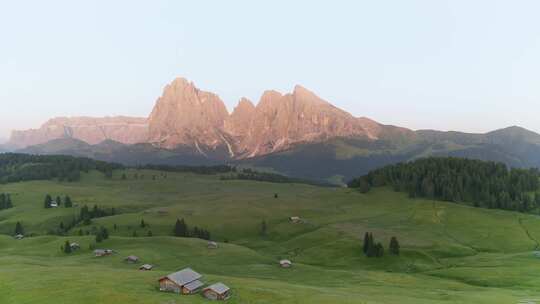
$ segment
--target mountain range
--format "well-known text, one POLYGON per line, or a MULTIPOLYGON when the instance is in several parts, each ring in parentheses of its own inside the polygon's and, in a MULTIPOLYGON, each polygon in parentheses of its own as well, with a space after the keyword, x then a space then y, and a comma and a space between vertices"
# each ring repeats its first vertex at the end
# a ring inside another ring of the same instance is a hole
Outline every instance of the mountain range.
POLYGON ((87 117, 53 118, 37 129, 12 132, 11 138, 5 147, 21 152, 39 154, 65 154, 89 157, 133 165, 146 163, 196 165, 229 163, 278 172, 295 177, 334 182, 340 184, 351 178, 381 166, 426 156, 455 156, 500 161, 514 167, 540 167, 540 135, 519 127, 512 127, 483 134, 475 134, 427 130, 413 131, 407 128, 385 125, 364 117, 355 117, 324 100, 305 88, 296 85, 291 93, 283 94, 276 91, 265 91, 256 105, 246 98, 242 98, 232 113, 228 112, 222 100, 216 94, 200 90, 191 82, 183 78, 178 78, 165 87, 149 116, 145 118, 127 117, 123 116, 98 118, 87 117))

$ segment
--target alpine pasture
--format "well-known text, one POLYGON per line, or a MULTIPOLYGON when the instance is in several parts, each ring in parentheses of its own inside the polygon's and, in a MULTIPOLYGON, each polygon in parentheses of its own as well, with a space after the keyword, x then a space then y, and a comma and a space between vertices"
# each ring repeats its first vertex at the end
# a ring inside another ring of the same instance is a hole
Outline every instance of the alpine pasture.
POLYGON ((534 254, 540 243, 540 220, 538 216, 508 211, 484 209, 437 201, 409 198, 388 188, 377 188, 364 195, 354 189, 321 187, 302 184, 261 182, 240 180, 222 180, 220 176, 129 169, 114 171, 111 179, 96 171, 82 174, 80 182, 41 181, 21 182, 0 185, 0 193, 10 193, 14 207, 0 212, 0 303, 28 304, 93 303, 209 303, 200 295, 183 296, 159 291, 158 278, 189 266, 202 274, 204 283, 223 282, 231 288, 232 296, 226 303, 519 303, 525 300, 540 302, 540 258, 534 254), (62 235, 55 232, 61 223, 67 224, 77 217, 84 205, 116 210, 115 215, 92 219, 90 224, 79 223, 62 235), (184 219, 188 226, 206 229, 220 246, 209 250, 206 240, 172 236, 176 219, 184 219), (384 244, 384 257, 367 258, 361 250, 365 232, 372 233, 376 241, 384 244), (43 208, 45 194, 64 197, 68 194, 75 207, 43 208), (401 245, 400 256, 388 255, 388 244, 394 235, 401 245), (108 229, 109 238, 97 244, 92 233, 101 227, 108 229), (60 249, 67 241, 80 243, 81 249, 68 254, 60 249), (99 258, 94 256, 93 248, 114 249, 114 255, 99 258), (13 236, 16 222, 22 223, 26 238, 17 241, 13 236), (139 264, 125 263, 124 258, 132 254, 140 258, 139 264), (281 259, 291 260, 294 266, 285 269, 278 266, 281 259), (155 265, 152 271, 138 271, 141 264, 155 265), (300 223, 292 223, 289 219, 295 215, 303 219, 300 223), (260 229, 264 220, 267 229, 260 229))

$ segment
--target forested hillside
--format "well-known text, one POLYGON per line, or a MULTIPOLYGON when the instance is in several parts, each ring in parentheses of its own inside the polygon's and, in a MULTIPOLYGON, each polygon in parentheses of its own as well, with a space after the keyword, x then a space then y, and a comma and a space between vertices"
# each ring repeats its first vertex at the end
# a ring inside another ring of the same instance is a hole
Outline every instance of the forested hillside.
POLYGON ((539 179, 540 175, 538 169, 509 169, 505 164, 457 158, 424 158, 416 161, 387 166, 373 171, 362 177, 353 180, 349 183, 349 187, 358 188, 363 192, 368 192, 371 187, 391 186, 397 191, 409 193, 410 197, 421 197, 454 202, 469 203, 477 207, 483 207, 527 212, 540 207, 539 179))
POLYGON ((77 181, 80 177, 80 172, 87 172, 94 169, 100 171, 106 175, 110 176, 113 170, 121 168, 121 165, 108 163, 87 158, 80 158, 68 156, 53 156, 6 153, 0 155, 0 183, 4 183, 33 180, 47 180, 56 178, 62 181, 77 181))

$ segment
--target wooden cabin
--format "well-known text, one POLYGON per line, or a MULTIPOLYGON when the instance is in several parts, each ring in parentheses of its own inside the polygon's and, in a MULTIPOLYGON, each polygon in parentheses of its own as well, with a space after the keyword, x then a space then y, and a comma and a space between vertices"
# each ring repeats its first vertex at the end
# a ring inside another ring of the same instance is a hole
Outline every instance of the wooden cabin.
POLYGON ((284 268, 288 268, 292 267, 292 262, 290 260, 284 259, 279 262, 280 266, 280 267, 284 268))
POLYGON ((136 263, 140 260, 139 259, 137 256, 131 255, 127 257, 126 256, 125 261, 128 263, 136 263))
POLYGON ((160 291, 172 292, 185 295, 192 294, 196 293, 204 284, 199 280, 203 276, 189 268, 187 268, 180 271, 168 275, 159 279, 160 291))
POLYGON ((144 264, 140 266, 139 269, 139 270, 144 271, 148 271, 152 270, 154 266, 150 264, 144 264))
POLYGON ((224 284, 222 283, 216 283, 212 285, 205 288, 204 288, 202 293, 205 298, 212 300, 226 300, 230 298, 231 294, 230 288, 224 284))
POLYGON ((94 250, 95 257, 102 257, 112 255, 113 251, 114 250, 108 249, 98 249, 94 250))

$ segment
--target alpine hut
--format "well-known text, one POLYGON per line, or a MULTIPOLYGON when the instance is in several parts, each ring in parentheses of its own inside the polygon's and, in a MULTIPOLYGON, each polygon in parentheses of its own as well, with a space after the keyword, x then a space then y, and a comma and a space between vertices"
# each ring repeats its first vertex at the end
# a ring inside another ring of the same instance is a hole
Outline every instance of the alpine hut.
POLYGON ((199 280, 203 276, 189 268, 187 268, 182 270, 168 275, 159 279, 160 291, 164 291, 185 294, 185 295, 192 294, 196 293, 204 284, 199 280))
POLYGON ((280 267, 285 268, 290 268, 292 266, 292 262, 290 260, 284 259, 282 260, 280 260, 279 265, 280 263, 280 267))
POLYGON ((226 300, 231 297, 230 296, 230 288, 224 284, 222 283, 216 283, 212 285, 205 288, 204 288, 202 293, 205 298, 212 300, 226 300))

